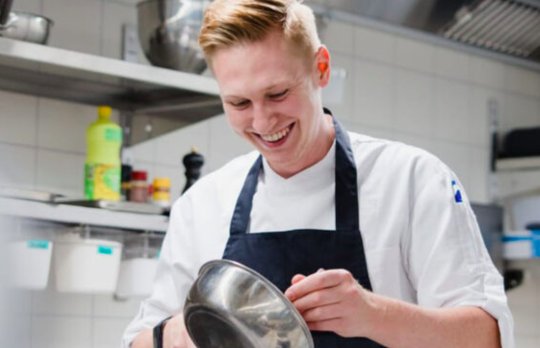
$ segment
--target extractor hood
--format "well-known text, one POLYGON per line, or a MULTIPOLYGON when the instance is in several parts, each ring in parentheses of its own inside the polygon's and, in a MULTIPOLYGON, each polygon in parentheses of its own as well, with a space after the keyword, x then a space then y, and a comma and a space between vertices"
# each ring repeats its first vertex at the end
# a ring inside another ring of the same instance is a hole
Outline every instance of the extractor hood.
POLYGON ((394 25, 431 33, 461 43, 540 63, 540 0, 312 0, 306 2, 327 10, 332 10, 360 16, 394 25))

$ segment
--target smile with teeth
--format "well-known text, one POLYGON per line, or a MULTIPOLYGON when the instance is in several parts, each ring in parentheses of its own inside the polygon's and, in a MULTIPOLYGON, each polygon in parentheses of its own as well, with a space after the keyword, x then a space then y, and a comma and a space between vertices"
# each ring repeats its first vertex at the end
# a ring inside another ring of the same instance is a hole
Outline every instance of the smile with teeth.
POLYGON ((291 126, 288 126, 288 127, 275 133, 267 135, 260 135, 263 140, 269 142, 276 142, 282 139, 290 132, 291 126))

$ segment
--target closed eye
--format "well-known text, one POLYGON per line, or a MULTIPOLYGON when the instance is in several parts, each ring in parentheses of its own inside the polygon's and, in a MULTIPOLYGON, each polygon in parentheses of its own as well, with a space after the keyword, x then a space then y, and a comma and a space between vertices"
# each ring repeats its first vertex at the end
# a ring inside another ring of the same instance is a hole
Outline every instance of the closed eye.
POLYGON ((236 102, 231 101, 228 103, 232 106, 236 108, 240 109, 244 108, 248 106, 250 102, 249 100, 242 100, 238 101, 234 101, 236 102))
POLYGON ((270 94, 269 97, 270 99, 275 100, 280 100, 282 99, 288 94, 289 90, 290 89, 287 89, 283 91, 275 94, 270 94))

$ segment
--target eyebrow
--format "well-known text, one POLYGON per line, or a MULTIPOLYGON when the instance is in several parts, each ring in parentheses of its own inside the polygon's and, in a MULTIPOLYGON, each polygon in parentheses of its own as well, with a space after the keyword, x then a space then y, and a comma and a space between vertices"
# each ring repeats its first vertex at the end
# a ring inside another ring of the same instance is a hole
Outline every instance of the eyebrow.
MULTIPOLYGON (((248 99, 245 97, 239 96, 232 94, 230 95, 225 95, 224 94, 223 99, 230 99, 228 98, 235 99, 248 99)), ((274 84, 263 89, 264 93, 267 94, 273 89, 280 85, 282 83, 277 83, 279 84, 274 84)), ((285 88, 291 88, 289 87, 282 87, 285 88)))
POLYGON ((265 88, 264 91, 266 92, 275 88, 281 85, 286 84, 286 82, 279 82, 281 83, 276 83, 265 88))
MULTIPOLYGON (((264 93, 268 95, 268 92, 273 89, 282 85, 288 85, 285 87, 286 86, 282 87, 286 89, 291 89, 296 87, 301 84, 302 81, 297 81, 299 80, 295 79, 292 81, 284 81, 272 84, 273 85, 268 86, 263 89, 264 93)), ((231 98, 235 99, 248 99, 245 97, 239 96, 231 94, 232 95, 223 95, 223 99, 227 99, 231 98)))

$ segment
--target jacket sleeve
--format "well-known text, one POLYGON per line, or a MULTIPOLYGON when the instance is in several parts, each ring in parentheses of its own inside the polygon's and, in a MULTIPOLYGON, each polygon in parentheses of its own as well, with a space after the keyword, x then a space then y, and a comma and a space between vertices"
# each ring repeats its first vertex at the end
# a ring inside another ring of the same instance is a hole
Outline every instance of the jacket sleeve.
POLYGON ((173 207, 168 230, 164 239, 151 296, 141 303, 138 313, 125 330, 122 340, 122 348, 128 348, 138 334, 145 329, 151 328, 167 317, 180 313, 184 304, 184 300, 195 278, 196 266, 192 264, 195 259, 192 254, 194 249, 189 244, 193 242, 187 235, 187 231, 191 231, 192 219, 190 199, 184 196, 177 201, 173 207))
POLYGON ((439 161, 433 165, 421 169, 422 173, 418 175, 419 182, 415 183, 414 193, 411 197, 411 212, 407 250, 410 280, 416 289, 418 304, 427 307, 442 307, 475 306, 483 309, 497 319, 503 348, 514 348, 513 321, 504 290, 503 279, 493 264, 483 241, 479 227, 465 192, 455 174, 439 161))

